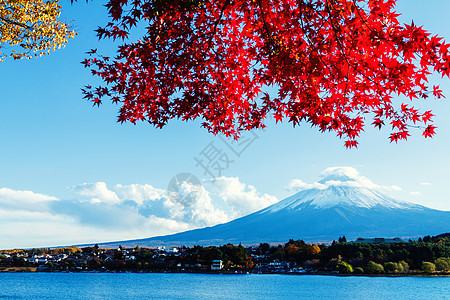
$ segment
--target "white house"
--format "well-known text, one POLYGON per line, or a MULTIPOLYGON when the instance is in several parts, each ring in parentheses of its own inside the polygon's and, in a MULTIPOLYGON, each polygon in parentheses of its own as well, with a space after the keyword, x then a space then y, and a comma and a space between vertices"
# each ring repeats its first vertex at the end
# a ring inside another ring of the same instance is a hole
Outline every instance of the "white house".
POLYGON ((179 251, 179 249, 175 247, 171 248, 165 249, 165 252, 168 253, 175 254, 173 253, 178 253, 179 251))
POLYGON ((223 261, 221 260, 213 260, 211 266, 211 270, 219 270, 223 269, 223 261))

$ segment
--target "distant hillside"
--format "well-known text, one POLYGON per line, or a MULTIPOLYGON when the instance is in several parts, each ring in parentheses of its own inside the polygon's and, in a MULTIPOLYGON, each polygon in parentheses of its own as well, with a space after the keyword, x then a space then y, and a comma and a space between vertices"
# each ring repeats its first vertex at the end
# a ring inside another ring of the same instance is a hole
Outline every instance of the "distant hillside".
POLYGON ((444 234, 440 234, 436 236, 434 236, 431 238, 434 242, 435 240, 437 241, 443 239, 445 239, 450 240, 450 233, 442 233, 444 234))

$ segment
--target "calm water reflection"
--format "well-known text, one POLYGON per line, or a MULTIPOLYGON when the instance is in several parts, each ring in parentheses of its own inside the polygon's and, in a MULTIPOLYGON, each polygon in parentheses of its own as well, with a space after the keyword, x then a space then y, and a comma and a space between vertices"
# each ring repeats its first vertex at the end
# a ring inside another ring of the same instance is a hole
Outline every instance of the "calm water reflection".
POLYGON ((97 274, 89 273, 0 273, 0 299, 135 299, 139 298, 150 299, 282 299, 290 298, 295 299, 444 299, 450 299, 450 278, 402 277, 397 278, 387 277, 343 277, 307 275, 303 276, 271 275, 242 275, 176 274, 138 274, 128 273, 113 274, 101 273, 97 274))

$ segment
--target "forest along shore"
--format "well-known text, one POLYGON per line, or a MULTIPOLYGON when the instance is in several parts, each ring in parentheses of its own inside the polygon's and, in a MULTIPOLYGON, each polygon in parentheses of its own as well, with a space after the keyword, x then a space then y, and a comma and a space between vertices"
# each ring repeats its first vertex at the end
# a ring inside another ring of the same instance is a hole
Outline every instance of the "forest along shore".
POLYGON ((450 234, 443 234, 435 237, 427 236, 415 241, 388 240, 388 239, 359 240, 348 243, 344 235, 330 245, 306 243, 302 240, 289 240, 286 244, 272 245, 262 243, 256 246, 248 246, 227 244, 222 246, 166 247, 146 248, 142 247, 109 249, 101 248, 97 245, 82 248, 76 247, 24 249, 0 250, 0 272, 125 272, 148 273, 178 273, 267 274, 294 274, 380 276, 450 276, 450 234))

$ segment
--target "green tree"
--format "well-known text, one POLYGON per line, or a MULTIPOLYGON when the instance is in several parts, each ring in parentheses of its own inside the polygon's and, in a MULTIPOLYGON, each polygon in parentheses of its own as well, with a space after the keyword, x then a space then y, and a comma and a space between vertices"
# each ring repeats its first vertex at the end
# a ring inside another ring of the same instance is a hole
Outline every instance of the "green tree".
POLYGON ((440 257, 434 261, 435 267, 436 265, 436 270, 441 271, 449 271, 450 269, 450 258, 448 258, 440 257))
POLYGON ((338 242, 341 243, 347 243, 347 238, 346 240, 345 234, 343 237, 339 237, 338 242))
POLYGON ((423 262, 422 267, 421 269, 426 273, 432 273, 436 271, 436 267, 434 263, 430 262, 423 262))
POLYGON ((222 259, 223 259, 223 255, 224 256, 222 251, 216 247, 212 247, 205 248, 201 256, 201 259, 210 265, 213 260, 222 259))
POLYGON ((284 249, 286 256, 286 257, 288 260, 295 259, 300 248, 298 245, 298 243, 293 241, 291 242, 290 240, 290 242, 286 244, 284 249))
POLYGON ((99 248, 98 244, 95 244, 93 248, 94 250, 94 252, 97 256, 99 252, 99 248))
POLYGON ((261 254, 265 254, 269 252, 270 248, 270 245, 267 243, 261 243, 258 248, 259 248, 259 250, 261 254))
POLYGON ((337 264, 336 268, 340 274, 349 274, 354 272, 352 265, 348 263, 343 261, 339 261, 337 264))
POLYGON ((401 273, 407 273, 409 270, 409 264, 403 260, 398 263, 398 271, 401 273))
POLYGON ((384 273, 384 267, 380 264, 376 263, 372 261, 369 261, 365 269, 366 273, 377 274, 384 273))
POLYGON ((386 273, 398 273, 399 271, 399 267, 397 263, 392 262, 388 262, 384 264, 384 269, 386 273))
POLYGON ((49 269, 53 269, 54 266, 52 262, 46 262, 45 266, 49 269))
POLYGON ((423 242, 430 243, 431 241, 431 237, 429 234, 427 237, 426 235, 423 239, 423 242))

